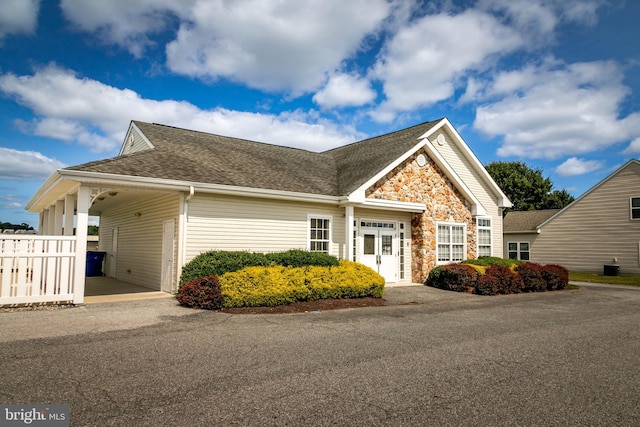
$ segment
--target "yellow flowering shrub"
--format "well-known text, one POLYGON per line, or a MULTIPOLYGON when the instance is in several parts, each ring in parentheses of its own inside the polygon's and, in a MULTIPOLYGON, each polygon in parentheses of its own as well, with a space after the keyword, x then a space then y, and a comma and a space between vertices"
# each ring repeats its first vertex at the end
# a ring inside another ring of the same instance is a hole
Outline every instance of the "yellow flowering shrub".
POLYGON ((484 275, 488 266, 471 264, 467 264, 469 265, 477 271, 480 275, 484 275))
POLYGON ((219 277, 221 291, 224 296, 223 307, 262 306, 272 306, 288 304, 297 301, 301 301, 330 298, 382 297, 385 283, 384 278, 370 268, 358 263, 341 260, 338 266, 324 267, 312 266, 291 268, 279 266, 265 267, 250 267, 234 272, 226 273, 219 277))

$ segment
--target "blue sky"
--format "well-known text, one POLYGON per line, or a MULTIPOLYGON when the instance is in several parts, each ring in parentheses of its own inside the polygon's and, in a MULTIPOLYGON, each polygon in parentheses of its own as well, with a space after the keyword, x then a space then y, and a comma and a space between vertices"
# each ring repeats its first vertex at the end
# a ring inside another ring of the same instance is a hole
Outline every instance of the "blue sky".
POLYGON ((318 151, 447 116, 484 165, 492 161, 523 161, 551 178, 556 187, 578 196, 630 159, 640 157, 640 28, 640 2, 617 0, 480 0, 476 1, 298 0, 59 0, 0 0, 0 221, 36 225, 37 217, 22 208, 53 170, 117 155, 130 120, 146 121, 318 151))

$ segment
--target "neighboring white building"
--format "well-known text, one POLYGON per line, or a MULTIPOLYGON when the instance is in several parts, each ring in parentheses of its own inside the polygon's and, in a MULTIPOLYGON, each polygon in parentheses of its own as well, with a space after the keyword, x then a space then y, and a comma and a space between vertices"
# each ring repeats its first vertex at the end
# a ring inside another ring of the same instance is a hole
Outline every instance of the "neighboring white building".
POLYGON ((320 153, 136 121, 131 123, 118 157, 61 169, 46 181, 27 206, 29 211, 41 213, 40 231, 60 229, 52 218, 62 218, 54 208, 81 190, 90 197, 88 215, 100 216, 100 250, 107 252, 104 273, 119 280, 169 292, 176 290, 182 266, 201 252, 212 250, 243 250, 265 252, 298 248, 325 252, 371 266, 390 282, 422 281, 434 265, 484 255, 502 256, 502 209, 511 204, 448 120, 440 119, 320 153))

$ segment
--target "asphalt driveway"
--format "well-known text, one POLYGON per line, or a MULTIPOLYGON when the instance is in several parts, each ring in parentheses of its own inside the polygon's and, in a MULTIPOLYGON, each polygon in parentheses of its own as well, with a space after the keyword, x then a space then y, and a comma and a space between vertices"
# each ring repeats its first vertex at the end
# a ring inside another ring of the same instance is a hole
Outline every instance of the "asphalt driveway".
POLYGON ((280 315, 235 315, 191 310, 176 306, 171 298, 92 305, 48 311, 0 313, 0 403, 70 403, 73 425, 368 425, 640 425, 640 289, 591 285, 570 291, 490 297, 450 293, 424 287, 389 289, 386 295, 392 306, 280 315))

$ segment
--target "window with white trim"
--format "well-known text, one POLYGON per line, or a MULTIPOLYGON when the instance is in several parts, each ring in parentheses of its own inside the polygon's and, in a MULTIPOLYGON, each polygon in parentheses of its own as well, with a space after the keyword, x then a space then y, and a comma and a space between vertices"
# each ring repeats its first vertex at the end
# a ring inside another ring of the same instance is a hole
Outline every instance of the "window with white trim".
POLYGON ((465 230, 466 228, 464 224, 449 224, 439 223, 437 226, 437 263, 457 262, 462 261, 465 257, 466 250, 465 249, 466 245, 465 230))
POLYGON ((515 260, 530 261, 530 246, 529 242, 508 242, 508 258, 515 260))
POLYGON ((630 219, 633 220, 640 220, 640 197, 632 197, 630 200, 630 219))
POLYGON ((308 221, 309 225, 309 238, 308 247, 310 252, 321 252, 330 254, 331 246, 331 217, 319 216, 310 216, 308 221))
POLYGON ((492 256, 492 241, 491 219, 487 218, 477 218, 477 247, 478 257, 483 256, 492 256))

